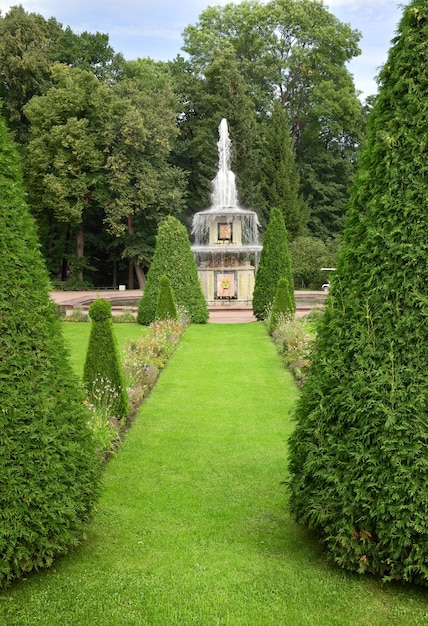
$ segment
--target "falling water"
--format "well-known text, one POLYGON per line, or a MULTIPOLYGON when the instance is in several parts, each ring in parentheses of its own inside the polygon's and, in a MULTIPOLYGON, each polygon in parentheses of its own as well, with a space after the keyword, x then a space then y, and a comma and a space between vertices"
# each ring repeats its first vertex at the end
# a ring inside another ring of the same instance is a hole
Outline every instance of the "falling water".
POLYGON ((213 189, 211 197, 211 205, 209 209, 196 213, 193 218, 192 231, 195 241, 194 249, 203 246, 207 246, 210 225, 220 214, 227 223, 240 218, 242 231, 242 247, 248 252, 260 250, 259 239, 259 223, 257 214, 253 211, 240 208, 238 204, 238 197, 235 180, 235 176, 230 167, 231 143, 228 131, 227 120, 223 117, 218 128, 219 132, 218 150, 219 162, 217 174, 213 182, 213 189))
POLYGON ((230 167, 231 142, 228 131, 227 120, 223 118, 219 126, 219 140, 217 144, 219 157, 219 165, 217 174, 213 182, 212 203, 212 207, 223 207, 236 208, 238 204, 235 180, 235 176, 230 167))

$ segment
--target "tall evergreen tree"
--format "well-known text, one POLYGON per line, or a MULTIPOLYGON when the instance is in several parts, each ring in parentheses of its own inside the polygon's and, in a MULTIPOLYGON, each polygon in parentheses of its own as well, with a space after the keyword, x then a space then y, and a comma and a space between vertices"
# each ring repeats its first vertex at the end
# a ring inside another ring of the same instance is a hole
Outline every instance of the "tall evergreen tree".
POLYGON ((50 286, 46 268, 41 256, 34 222, 25 203, 19 163, 3 122, 0 118, 0 282, 0 394, 1 400, 0 423, 1 440, 0 473, 0 583, 25 574, 31 570, 51 565, 54 557, 69 550, 78 541, 98 492, 100 467, 91 433, 87 424, 89 416, 83 402, 81 389, 68 360, 59 322, 49 295, 50 286))
POLYGON ((274 206, 282 210, 287 231, 292 239, 302 234, 309 218, 309 209, 299 194, 300 178, 291 141, 290 130, 290 125, 287 120, 287 116, 279 100, 275 99, 271 118, 267 123, 262 149, 261 161, 259 175, 262 192, 265 202, 262 215, 267 223, 270 207, 274 206))
POLYGON ((147 325, 154 321, 156 314, 156 309, 159 291, 159 284, 163 275, 167 276, 171 283, 177 306, 181 306, 188 312, 192 323, 204 323, 208 321, 208 308, 198 278, 196 263, 191 249, 188 235, 185 227, 175 217, 169 216, 159 227, 154 255, 148 274, 143 296, 139 302, 138 311, 138 323, 147 325))
POLYGON ((290 299, 294 314, 295 308, 295 303, 290 255, 288 247, 288 237, 283 215, 280 209, 275 207, 271 209, 269 222, 263 238, 263 246, 260 258, 260 262, 256 274, 252 305, 254 314, 258 320, 265 319, 268 312, 269 307, 273 305, 278 283, 281 278, 286 278, 290 291, 290 299))
POLYGON ((425 0, 413 0, 405 10, 388 59, 380 75, 380 91, 369 119, 367 142, 361 158, 346 227, 343 247, 312 357, 312 372, 306 383, 296 412, 297 426, 290 442, 291 508, 297 519, 319 535, 336 562, 347 569, 378 574, 385 578, 428 583, 428 421, 427 417, 428 309, 428 213, 427 209, 428 87, 426 76, 428 28, 428 6, 425 0))

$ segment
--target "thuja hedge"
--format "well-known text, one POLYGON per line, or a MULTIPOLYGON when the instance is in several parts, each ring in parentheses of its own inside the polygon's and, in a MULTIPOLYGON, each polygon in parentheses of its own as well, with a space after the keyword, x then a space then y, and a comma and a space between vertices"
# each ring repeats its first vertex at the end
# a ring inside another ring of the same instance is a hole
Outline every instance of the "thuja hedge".
POLYGON ((18 157, 7 134, 4 122, 0 119, 0 396, 0 585, 32 570, 51 565, 55 556, 67 551, 78 542, 99 490, 100 462, 96 454, 95 444, 87 424, 88 416, 80 386, 69 362, 54 305, 49 296, 50 286, 47 271, 39 249, 35 225, 25 201, 18 157))
POLYGON ((174 296, 171 285, 171 283, 167 276, 163 275, 160 280, 159 285, 159 290, 155 318, 158 320, 172 319, 177 320, 177 311, 174 296))
POLYGON ((139 302, 137 319, 140 324, 148 325, 155 320, 160 278, 165 274, 170 280, 175 299, 176 305, 185 309, 190 317, 191 323, 207 323, 209 315, 207 305, 198 278, 196 263, 191 249, 188 235, 185 227, 175 217, 169 216, 159 227, 153 259, 147 275, 147 279, 143 296, 139 302))
POLYGON ((273 304, 279 280, 284 277, 288 282, 291 303, 294 312, 296 308, 294 294, 294 287, 288 243, 288 237, 283 215, 279 209, 274 207, 270 212, 269 222, 263 238, 263 246, 256 275, 252 304, 254 315, 259 320, 264 320, 268 314, 269 309, 273 304))
POLYGON ((280 320, 290 318, 292 317, 295 311, 295 301, 291 299, 289 284, 286 278, 281 278, 278 282, 276 293, 269 319, 268 330, 271 335, 280 320))
POLYGON ((361 157, 345 232, 343 246, 312 356, 311 374, 304 385, 296 414, 297 425, 290 442, 290 506, 298 521, 316 531, 337 563, 347 569, 378 574, 387 580, 395 579, 427 584, 428 580, 428 281, 428 159, 428 82, 426 77, 428 29, 428 5, 425 0, 414 0, 405 10, 396 39, 380 76, 380 91, 369 119, 366 146, 361 157))
POLYGON ((127 392, 112 320, 112 311, 110 302, 103 299, 97 299, 89 306, 89 315, 92 321, 91 329, 84 367, 83 379, 89 398, 94 402, 107 403, 113 415, 123 421, 128 415, 130 410, 127 392))

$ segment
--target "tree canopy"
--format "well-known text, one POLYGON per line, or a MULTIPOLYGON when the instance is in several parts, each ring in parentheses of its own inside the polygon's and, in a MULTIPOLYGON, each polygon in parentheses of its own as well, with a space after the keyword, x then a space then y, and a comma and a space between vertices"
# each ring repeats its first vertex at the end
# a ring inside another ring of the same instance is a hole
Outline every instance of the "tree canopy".
POLYGON ((282 209, 290 238, 307 234, 326 241, 343 231, 344 215, 364 128, 366 109, 360 104, 346 63, 358 53, 359 33, 336 19, 319 0, 277 0, 263 3, 253 0, 207 8, 184 32, 184 50, 189 56, 165 63, 144 59, 127 61, 113 50, 106 33, 74 33, 70 27, 15 6, 0 19, 0 107, 22 153, 30 207, 37 221, 43 251, 51 274, 68 288, 90 285, 114 286, 123 281, 132 289, 135 276, 142 288, 153 255, 158 224, 169 214, 190 225, 191 215, 208 206, 217 165, 217 129, 221 118, 227 118, 233 148, 232 168, 236 175, 240 204, 258 212, 261 222, 266 223, 271 205, 282 209))
MULTIPOLYGON (((236 4, 230 3, 223 7, 210 7, 202 12, 197 23, 186 28, 184 32, 184 50, 190 55, 189 65, 192 72, 202 80, 221 48, 233 52, 237 65, 261 120, 271 110, 274 99, 278 99, 288 116, 292 143, 302 178, 301 191, 312 212, 310 223, 311 229, 320 229, 323 238, 342 231, 343 216, 355 165, 357 147, 361 143, 364 114, 346 63, 360 52, 358 45, 360 34, 331 14, 321 2, 310 0, 277 0, 262 4, 252 0, 236 4)), ((194 124, 198 110, 194 105, 191 116, 194 124)))

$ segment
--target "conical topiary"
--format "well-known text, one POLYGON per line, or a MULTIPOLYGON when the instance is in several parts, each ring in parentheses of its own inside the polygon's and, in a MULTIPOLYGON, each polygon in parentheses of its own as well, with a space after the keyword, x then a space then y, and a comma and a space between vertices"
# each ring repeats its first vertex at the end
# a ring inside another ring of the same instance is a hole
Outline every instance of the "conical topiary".
POLYGON ((160 278, 165 275, 169 278, 177 307, 183 307, 189 315, 192 323, 206 323, 209 317, 207 305, 198 278, 196 263, 190 245, 189 237, 185 228, 176 217, 169 216, 159 227, 153 259, 147 275, 147 279, 143 294, 138 307, 138 323, 148 325, 155 320, 160 278))
POLYGON ((413 0, 405 10, 396 39, 380 76, 380 90, 369 118, 366 142, 353 190, 342 249, 312 357, 312 372, 305 385, 296 413, 297 427, 290 441, 290 505, 298 521, 316 531, 337 563, 347 569, 378 574, 387 579, 428 583, 428 390, 427 379, 428 349, 428 205, 427 194, 428 160, 428 84, 427 77, 428 5, 425 0, 413 0))
POLYGON ((159 291, 156 310, 155 318, 160 320, 171 319, 177 319, 177 311, 173 292, 171 287, 171 283, 167 276, 163 275, 159 282, 159 291))
POLYGON ((34 222, 25 203, 19 161, 7 133, 4 123, 0 118, 0 370, 0 395, 1 399, 0 422, 1 444, 0 467, 0 584, 39 568, 51 565, 55 556, 66 552, 78 542, 99 490, 100 464, 92 434, 87 425, 89 418, 81 388, 69 362, 55 308, 49 296, 50 285, 46 268, 40 252, 34 222))
POLYGON ((293 310, 295 312, 295 304, 290 256, 288 246, 288 238, 283 215, 279 209, 275 207, 271 209, 269 222, 263 238, 263 246, 256 275, 252 304, 254 314, 259 321, 266 318, 269 309, 273 304, 278 283, 281 278, 286 278, 288 282, 293 310))
POLYGON ((108 404, 114 416, 121 420, 126 419, 129 413, 129 403, 115 335, 112 320, 111 304, 107 300, 97 299, 89 306, 89 315, 92 321, 91 331, 88 346, 84 367, 83 380, 89 396, 94 402, 100 401, 108 404))
POLYGON ((285 319, 293 317, 295 310, 295 306, 291 299, 289 286, 286 278, 281 278, 278 282, 277 290, 269 320, 269 324, 268 329, 269 333, 271 335, 281 319, 285 319))

